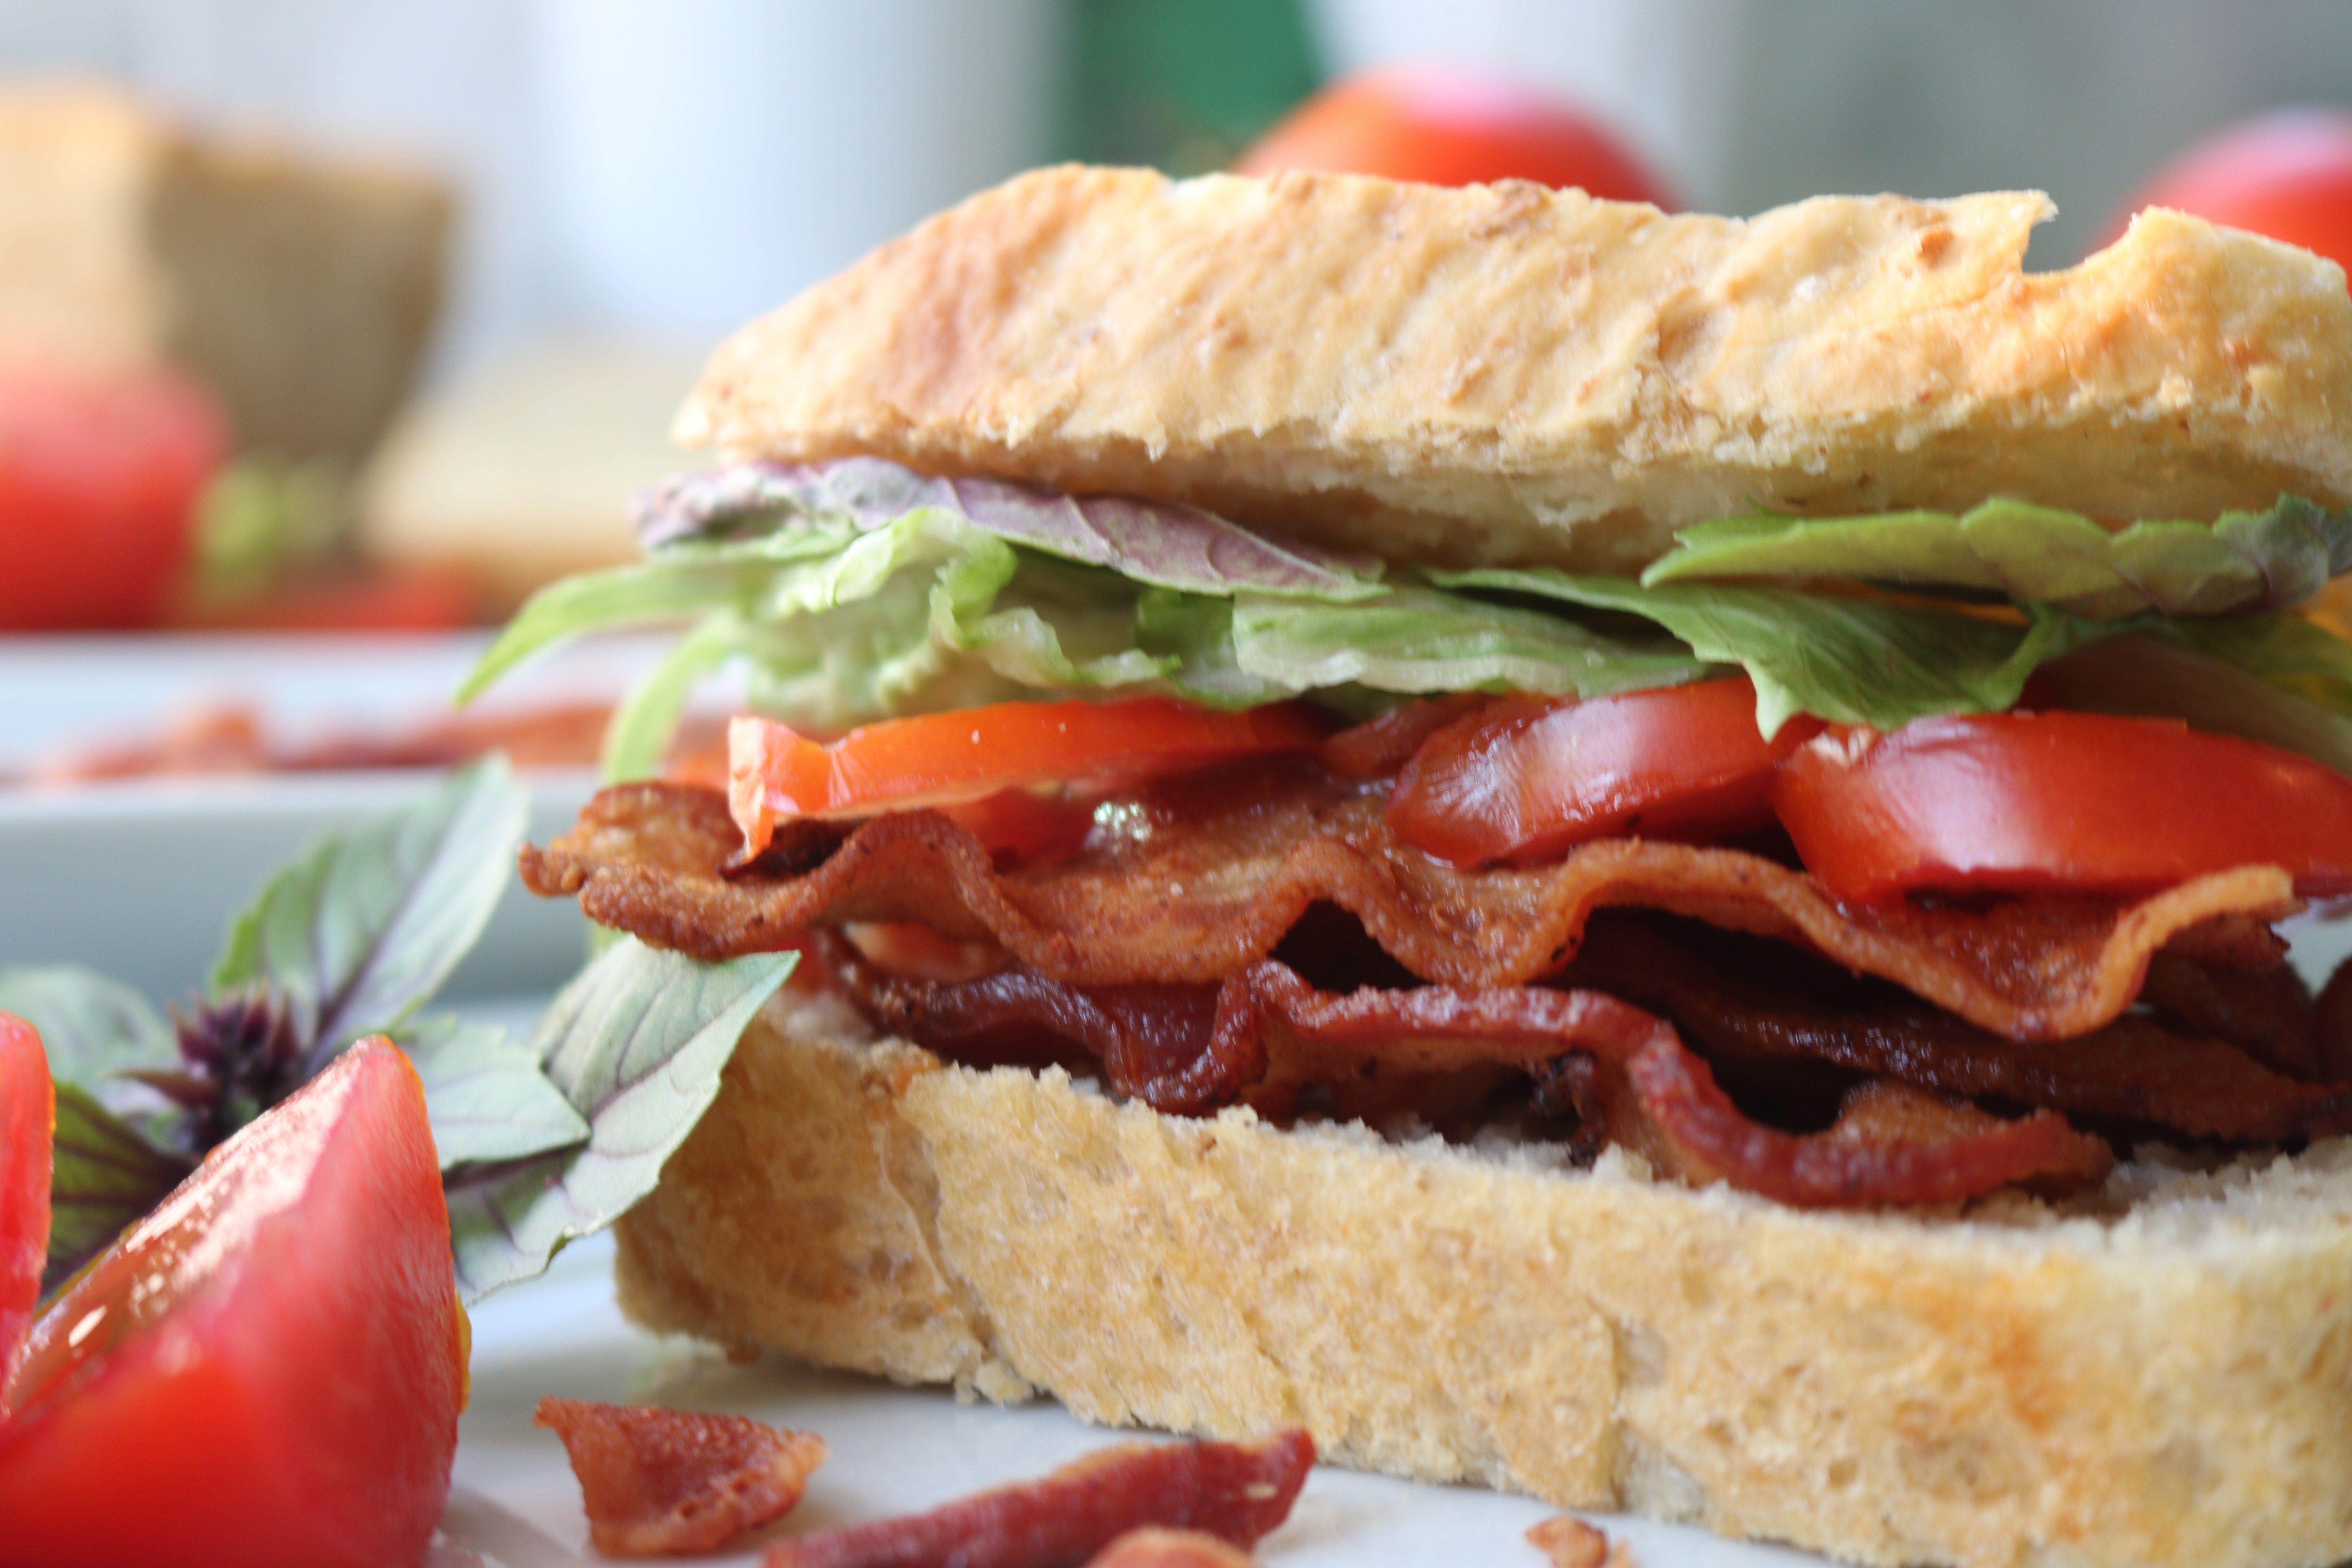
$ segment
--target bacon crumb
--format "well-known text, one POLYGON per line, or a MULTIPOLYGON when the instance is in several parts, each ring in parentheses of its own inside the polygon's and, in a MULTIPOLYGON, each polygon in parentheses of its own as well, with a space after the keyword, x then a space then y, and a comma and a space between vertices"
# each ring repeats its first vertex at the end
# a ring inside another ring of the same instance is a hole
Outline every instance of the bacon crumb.
POLYGON ((801 1499, 809 1475, 827 1456, 823 1439, 812 1434, 781 1430, 746 1417, 550 1398, 540 1401, 533 1424, 558 1433, 582 1489, 593 1542, 599 1552, 614 1556, 651 1556, 709 1551, 788 1512, 801 1499))
POLYGON ((1255 1443, 1125 1444, 1097 1451, 1036 1480, 982 1491, 925 1512, 826 1530, 778 1542, 769 1549, 763 1568, 1081 1568, 1122 1535, 1153 1525, 1206 1533, 1240 1547, 1254 1543, 1286 1520, 1316 1456, 1313 1441, 1303 1429, 1288 1429, 1255 1443))
POLYGON ((1146 1528, 1124 1533, 1088 1562, 1086 1568, 1246 1568, 1256 1561, 1251 1553, 1215 1536, 1197 1531, 1146 1528))
POLYGON ((1636 1568, 1635 1560, 1625 1542, 1612 1543, 1602 1531, 1571 1516, 1560 1516, 1539 1522, 1527 1531, 1525 1538, 1547 1554, 1555 1568, 1636 1568))

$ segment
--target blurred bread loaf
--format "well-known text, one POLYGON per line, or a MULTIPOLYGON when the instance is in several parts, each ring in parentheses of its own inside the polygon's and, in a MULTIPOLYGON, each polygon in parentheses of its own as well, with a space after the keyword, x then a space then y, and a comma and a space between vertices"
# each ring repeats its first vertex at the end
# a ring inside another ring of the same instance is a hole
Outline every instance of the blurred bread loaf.
POLYGON ((696 380, 698 355, 606 341, 538 344, 414 408, 396 426, 362 480, 356 525, 358 548, 368 560, 386 566, 452 568, 464 576, 485 605, 510 609, 544 584, 572 573, 635 562, 638 554, 627 505, 632 495, 695 463, 694 457, 668 440, 669 416, 696 380))
POLYGON ((275 142, 196 136, 119 91, 95 86, 52 84, 0 90, 0 343, 95 364, 168 359, 197 373, 224 400, 240 447, 292 459, 358 460, 383 430, 415 371, 441 302, 455 204, 446 184, 419 168, 320 154, 275 142))

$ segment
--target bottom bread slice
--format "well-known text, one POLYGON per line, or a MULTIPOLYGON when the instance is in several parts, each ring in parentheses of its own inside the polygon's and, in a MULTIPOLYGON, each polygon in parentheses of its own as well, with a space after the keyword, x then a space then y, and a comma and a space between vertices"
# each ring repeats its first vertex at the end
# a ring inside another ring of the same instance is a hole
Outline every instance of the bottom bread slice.
POLYGON ((2097 1201, 2064 1209, 2008 1196, 1956 1215, 1801 1213, 1733 1193, 1659 1183, 1619 1155, 1580 1172, 1552 1145, 1386 1138, 1360 1127, 1275 1128, 1242 1110, 1196 1121, 1117 1103, 1059 1071, 955 1068, 905 1043, 867 1041, 836 1008, 780 997, 744 1036, 714 1107, 619 1229, 620 1303, 641 1324, 1009 1401, 1043 1390, 1090 1420, 1231 1437, 1302 1424, 1331 1462, 1437 1481, 1471 1480, 1570 1506, 1641 1511, 1875 1563, 2324 1565, 2352 1556, 2352 1140, 2212 1170, 2142 1160, 2124 1168, 2097 1201))

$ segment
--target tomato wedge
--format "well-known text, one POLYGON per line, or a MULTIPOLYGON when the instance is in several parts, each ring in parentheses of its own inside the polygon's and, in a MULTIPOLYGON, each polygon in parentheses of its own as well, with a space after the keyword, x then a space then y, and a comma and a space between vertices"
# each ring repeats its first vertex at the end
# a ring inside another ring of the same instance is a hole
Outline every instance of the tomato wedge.
POLYGON ((0 1379, 5 1379, 37 1302, 48 1240, 54 1108, 54 1091, 41 1041, 29 1025, 12 1016, 0 1013, 0 1379))
POLYGON ((466 1326, 455 1295, 446 1209, 420 1083, 405 1057, 381 1040, 354 1047, 302 1090, 242 1131, 76 1281, 38 1321, 0 1398, 0 1553, 13 1568, 151 1563, 338 1568, 420 1562, 446 1500, 465 1384, 466 1326))
POLYGON ((1028 784, 1129 781, 1186 771, 1252 754, 1311 749, 1321 742, 1324 728, 1300 706, 1285 704, 1237 712, 1218 712, 1171 698, 1134 698, 1104 702, 1004 703, 971 710, 888 721, 855 730, 830 744, 818 744, 770 720, 738 717, 730 727, 730 795, 732 813, 752 854, 766 846, 779 819, 856 817, 881 811, 969 803, 1028 784))
POLYGON ((2131 896, 2236 866, 2264 863, 2286 868, 2303 896, 2327 897, 2352 891, 2352 781, 2304 757, 2248 741, 2191 731, 2178 721, 2069 712, 2009 713, 1920 719, 1888 735, 1864 730, 1823 735, 1787 761, 1774 785, 1772 802, 1809 871, 1839 899, 1885 902, 1916 889, 2007 892, 2054 889, 2131 896))
POLYGON ((1432 734, 1401 773, 1387 809, 1388 821, 1403 841, 1455 865, 1538 862, 1588 839, 1615 835, 1696 839, 1731 835, 1770 822, 1769 788, 1775 764, 1821 731, 1818 721, 1793 719, 1769 742, 1757 730, 1755 688, 1743 676, 1591 700, 1507 699, 1432 734))

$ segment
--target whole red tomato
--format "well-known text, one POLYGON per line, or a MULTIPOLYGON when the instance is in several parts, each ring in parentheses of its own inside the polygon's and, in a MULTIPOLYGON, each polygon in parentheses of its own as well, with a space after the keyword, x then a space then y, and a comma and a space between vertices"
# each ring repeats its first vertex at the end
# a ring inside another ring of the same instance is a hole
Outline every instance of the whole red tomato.
POLYGON ((1674 205, 1662 183, 1601 125, 1543 94, 1507 79, 1451 68, 1408 66, 1363 72, 1328 87, 1295 110, 1244 153, 1234 167, 1243 174, 1264 174, 1288 168, 1374 174, 1399 180, 1452 185, 1514 179, 1581 188, 1596 197, 1674 205))
POLYGON ((2111 231, 2119 235, 2128 216, 2147 205, 2163 205, 2308 248, 2352 271, 2352 110, 2299 109, 2278 111, 2241 123, 2198 143, 2172 161, 2130 202, 2111 231))
POLYGON ((7 567, 0 572, 0 631, 136 627, 154 624, 165 610, 186 566, 196 499, 227 451, 226 424, 210 393, 184 374, 153 365, 101 372, 42 362, 0 360, 0 544, 7 567))
POLYGON ((374 1568, 422 1561, 446 1500, 466 1378, 466 1325, 455 1294, 446 1215, 421 1086, 406 1058, 387 1041, 355 1046, 312 1082, 218 1148, 184 1184, 65 1289, 35 1325, 0 1394, 0 1559, 14 1568, 93 1568, 163 1563, 180 1568, 374 1568))

